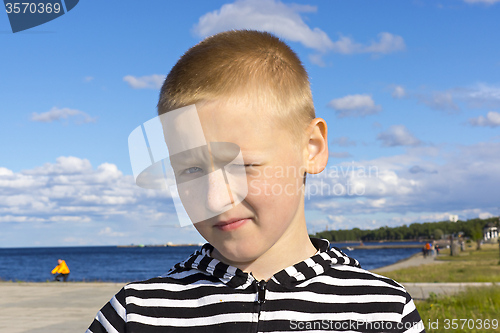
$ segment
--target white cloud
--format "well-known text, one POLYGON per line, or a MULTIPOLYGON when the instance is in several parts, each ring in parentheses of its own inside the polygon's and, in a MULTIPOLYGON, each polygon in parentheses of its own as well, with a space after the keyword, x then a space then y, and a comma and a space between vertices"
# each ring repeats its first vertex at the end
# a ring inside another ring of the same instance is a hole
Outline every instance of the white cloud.
POLYGON ((469 124, 473 126, 492 127, 492 128, 500 126, 500 113, 498 112, 491 111, 487 113, 486 117, 482 116, 480 116, 476 118, 471 118, 468 120, 469 124))
POLYGON ((420 144, 420 140, 413 136, 404 125, 393 125, 383 132, 378 134, 377 139, 382 141, 382 145, 386 147, 403 146, 414 146, 420 144))
POLYGON ((53 216, 47 219, 46 221, 53 222, 80 222, 78 223, 85 222, 90 222, 91 220, 92 219, 87 216, 68 216, 61 215, 57 216, 53 216))
POLYGON ((0 176, 12 176, 14 174, 13 171, 10 170, 6 168, 2 167, 0 167, 0 176))
POLYGON ((93 78, 95 77, 90 76, 86 76, 84 79, 84 82, 89 82, 95 79, 93 78))
POLYGON ((91 222, 107 220, 165 222, 176 223, 176 216, 169 198, 168 192, 142 189, 135 185, 133 176, 124 176, 114 164, 104 163, 94 169, 88 160, 71 157, 59 157, 55 163, 47 163, 42 166, 19 172, 14 172, 5 168, 0 168, 0 214, 2 222, 91 222))
POLYGON ((325 32, 318 28, 311 29, 303 20, 299 13, 316 12, 318 7, 307 5, 285 4, 279 1, 269 0, 240 0, 233 3, 223 5, 220 9, 203 15, 193 29, 196 34, 201 37, 206 37, 222 31, 233 29, 254 29, 272 32, 283 38, 300 43, 309 48, 324 52, 333 48, 334 44, 325 32))
POLYGON ((395 98, 399 99, 403 98, 407 96, 407 94, 403 86, 398 85, 396 86, 395 86, 392 93, 392 97, 395 98))
POLYGON ((378 54, 387 54, 400 51, 404 51, 406 47, 404 40, 401 36, 394 35, 390 33, 386 32, 382 32, 378 34, 378 41, 372 41, 369 45, 365 45, 356 42, 349 37, 341 36, 339 40, 333 43, 332 50, 337 53, 344 54, 369 53, 378 54))
POLYGON ((63 119, 67 119, 70 117, 77 117, 75 123, 86 123, 95 122, 97 119, 97 117, 93 118, 85 112, 74 109, 66 108, 61 108, 53 107, 52 109, 46 112, 38 114, 39 113, 33 112, 30 121, 40 122, 51 123, 49 122, 57 121, 63 119))
POLYGON ((333 139, 330 143, 330 144, 335 145, 337 145, 341 147, 345 147, 356 146, 356 142, 352 140, 345 136, 344 136, 333 139))
POLYGON ((445 111, 449 113, 457 113, 462 108, 456 103, 460 103, 462 107, 471 109, 492 108, 490 109, 500 108, 500 86, 482 83, 478 83, 467 87, 456 87, 442 91, 428 91, 408 92, 400 86, 396 86, 391 94, 395 98, 409 97, 417 99, 419 103, 427 105, 430 109, 445 111))
POLYGON ((329 156, 335 158, 348 158, 353 156, 348 152, 329 152, 329 156))
POLYGON ((23 173, 26 175, 61 175, 78 174, 87 173, 92 171, 92 167, 90 163, 87 159, 82 159, 75 157, 70 156, 66 157, 62 156, 56 159, 56 164, 47 163, 40 167, 36 167, 31 170, 25 170, 23 173))
MULTIPOLYGON (((405 44, 402 37, 385 32, 379 33, 377 41, 372 41, 368 46, 358 43, 348 37, 340 36, 339 40, 334 42, 326 33, 317 27, 311 28, 305 23, 301 15, 303 13, 315 13, 318 7, 309 5, 286 4, 276 0, 238 0, 232 3, 225 4, 218 10, 203 15, 193 28, 193 32, 200 37, 206 37, 224 31, 234 29, 251 29, 271 32, 285 39, 295 42, 299 42, 306 47, 322 53, 330 51, 343 54, 366 53, 385 54, 405 50, 405 44)), ((321 53, 310 56, 310 61, 323 67, 324 63, 321 58, 321 53)))
POLYGON ((363 45, 359 43, 356 42, 350 38, 345 36, 340 36, 339 40, 334 43, 333 44, 332 48, 334 52, 342 54, 347 54, 362 53, 363 51, 363 45))
POLYGON ((324 56, 321 54, 310 54, 308 57, 311 62, 312 63, 319 66, 320 67, 325 67, 326 65, 322 58, 324 56))
POLYGON ((42 222, 46 220, 42 218, 22 216, 4 215, 6 216, 0 216, 0 223, 3 222, 42 222))
POLYGON ((479 218, 482 219, 487 219, 493 217, 494 217, 494 215, 488 212, 483 212, 479 214, 479 218))
POLYGON ((498 86, 491 85, 480 83, 470 87, 460 87, 452 89, 451 92, 455 97, 462 100, 466 103, 468 107, 473 108, 500 108, 500 87, 498 86))
POLYGON ((386 54, 394 52, 403 51, 407 48, 406 47, 404 40, 401 36, 394 35, 390 33, 386 32, 378 33, 379 41, 373 42, 368 46, 363 49, 363 52, 368 53, 377 53, 386 54))
POLYGON ((165 79, 165 75, 155 74, 147 76, 137 77, 130 75, 124 76, 123 80, 128 83, 131 88, 138 89, 161 89, 162 86, 165 79))
MULTIPOLYGON (((327 214, 328 227, 332 230, 344 229, 348 229, 349 227, 350 222, 345 216, 341 215, 337 215, 329 214, 328 216, 327 214)), ((324 227, 319 230, 324 230, 324 227)))
POLYGON ((349 117, 363 117, 363 116, 375 114, 381 111, 382 109, 380 105, 376 105, 371 96, 366 94, 359 94, 355 95, 350 95, 330 101, 327 106, 335 110, 338 118, 349 117))
POLYGON ((498 214, 498 204, 497 199, 500 195, 500 174, 497 169, 500 164, 500 142, 494 143, 489 142, 465 146, 447 147, 420 147, 408 148, 406 153, 394 156, 383 157, 368 161, 344 162, 329 166, 323 173, 316 175, 308 175, 306 186, 306 211, 315 211, 315 217, 321 216, 316 210, 323 212, 324 216, 344 216, 349 222, 350 227, 371 228, 372 220, 376 217, 378 226, 430 221, 447 220, 449 214, 457 214, 462 219, 492 216, 488 213, 498 214), (417 165, 426 172, 411 172, 412 167, 417 165), (337 191, 340 187, 344 187, 344 192, 337 191), (360 194, 354 193, 355 188, 360 194), (345 191, 349 188, 351 192, 345 191))
POLYGON ((500 0, 464 0, 464 2, 472 4, 479 4, 492 5, 498 2, 500 2, 500 0))
POLYGON ((419 173, 438 173, 437 170, 433 169, 428 169, 419 165, 415 165, 410 168, 409 167, 409 172, 414 174, 419 173))
POLYGON ((387 200, 388 199, 382 198, 381 199, 371 200, 369 200, 369 205, 376 208, 381 208, 386 204, 387 200))
POLYGON ((115 237, 122 237, 126 235, 125 233, 121 232, 117 232, 112 230, 112 228, 108 226, 103 229, 99 231, 98 235, 100 236, 115 237))
POLYGON ((431 109, 449 112, 449 113, 453 113, 461 109, 459 107, 454 101, 453 96, 450 92, 440 92, 436 91, 428 95, 418 95, 419 102, 424 104, 431 108, 431 109))

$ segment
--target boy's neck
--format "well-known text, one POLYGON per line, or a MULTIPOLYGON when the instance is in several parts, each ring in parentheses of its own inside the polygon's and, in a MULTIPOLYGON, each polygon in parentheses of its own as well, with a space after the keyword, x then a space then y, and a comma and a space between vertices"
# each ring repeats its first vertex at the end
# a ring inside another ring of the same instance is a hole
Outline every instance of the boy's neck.
POLYGON ((250 273, 258 280, 268 280, 276 273, 288 267, 305 260, 315 254, 317 250, 311 242, 307 232, 306 224, 304 218, 304 223, 299 223, 297 229, 284 234, 272 247, 258 258, 249 262, 237 262, 231 261, 222 256, 215 248, 210 255, 216 259, 230 265, 238 268, 245 272, 250 273))

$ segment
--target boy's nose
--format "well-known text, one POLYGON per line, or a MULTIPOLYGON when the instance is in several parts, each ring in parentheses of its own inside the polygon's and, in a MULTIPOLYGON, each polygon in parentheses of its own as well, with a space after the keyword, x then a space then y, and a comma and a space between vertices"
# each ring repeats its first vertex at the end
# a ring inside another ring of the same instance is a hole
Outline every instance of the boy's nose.
POLYGON ((206 207, 211 211, 217 213, 221 213, 231 208, 234 204, 232 193, 229 186, 226 182, 223 172, 223 169, 219 169, 206 175, 207 179, 207 192, 206 207))

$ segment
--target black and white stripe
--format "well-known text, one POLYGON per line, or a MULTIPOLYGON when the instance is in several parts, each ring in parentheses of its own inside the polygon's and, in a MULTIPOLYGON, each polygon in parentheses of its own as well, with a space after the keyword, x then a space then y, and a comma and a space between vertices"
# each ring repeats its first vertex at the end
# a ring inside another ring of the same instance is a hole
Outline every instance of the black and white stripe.
POLYGON ((392 280, 362 269, 357 261, 336 248, 329 249, 329 243, 325 240, 311 239, 319 253, 302 262, 276 273, 265 285, 264 301, 259 302, 259 283, 249 274, 210 257, 212 246, 207 244, 184 261, 175 265, 166 275, 145 281, 128 284, 101 309, 86 333, 116 332, 139 333, 174 332, 178 333, 217 332, 288 332, 292 331, 309 332, 379 332, 383 331, 412 333, 424 332, 423 324, 411 298, 402 285, 392 280), (394 329, 388 330, 389 325, 394 329))

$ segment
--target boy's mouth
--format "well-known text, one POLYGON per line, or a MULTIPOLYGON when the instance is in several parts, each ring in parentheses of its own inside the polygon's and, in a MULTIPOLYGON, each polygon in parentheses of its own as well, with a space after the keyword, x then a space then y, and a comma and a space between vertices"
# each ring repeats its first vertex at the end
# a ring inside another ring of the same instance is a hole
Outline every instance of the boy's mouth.
POLYGON ((249 218, 235 218, 225 221, 221 221, 215 224, 214 227, 222 231, 229 231, 234 230, 238 228, 250 220, 249 218))

